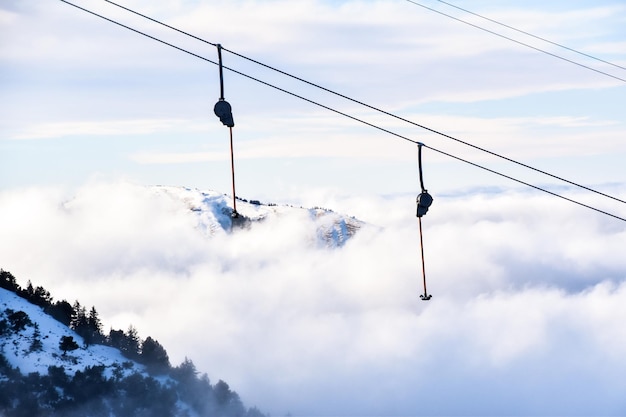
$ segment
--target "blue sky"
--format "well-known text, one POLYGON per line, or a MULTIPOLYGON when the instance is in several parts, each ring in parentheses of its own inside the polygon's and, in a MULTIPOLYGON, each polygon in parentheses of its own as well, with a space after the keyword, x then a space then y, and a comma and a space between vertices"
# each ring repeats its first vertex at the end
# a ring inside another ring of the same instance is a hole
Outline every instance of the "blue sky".
MULTIPOLYGON (((373 224, 340 251, 310 248, 308 224, 288 218, 230 236, 206 239, 198 233, 185 202, 156 197, 147 186, 160 184, 231 192, 228 131, 212 113, 219 94, 218 68, 55 1, 0 4, 0 267, 61 297, 97 307, 106 325, 124 329, 131 323, 166 346, 174 364, 189 356, 212 380, 225 379, 248 403, 276 415, 358 416, 371 415, 624 415, 626 339, 623 335, 626 229, 624 223, 424 150, 425 182, 435 201, 424 222, 431 302, 421 303, 415 196, 419 191, 416 146, 226 71, 226 98, 233 106, 238 195, 246 198, 327 207, 373 224)), ((434 129, 626 200, 626 146, 625 83, 542 54, 403 1, 131 1, 123 4, 230 49, 434 129)), ((626 5, 621 1, 459 1, 453 4, 626 67, 626 5)), ((296 82, 224 53, 226 65, 445 151, 625 217, 624 204, 581 191, 296 82)), ((97 0, 76 0, 76 3, 215 60, 216 48, 168 31, 97 0)), ((479 20, 434 0, 421 3, 625 79, 626 71, 585 58, 479 20)))
MULTIPOLYGON (((619 161, 623 154, 624 115, 620 109, 625 84, 488 34, 404 1, 358 2, 183 2, 164 5, 135 1, 127 5, 208 40, 419 123, 579 182, 598 184, 625 180, 619 161)), ((0 180, 5 187, 44 184, 80 184, 90 178, 124 178, 141 183, 194 186, 229 191, 228 134, 211 111, 219 93, 217 67, 57 2, 44 5, 25 3, 3 7, 2 82, 4 120, 0 126, 3 168, 0 180)), ((277 199, 297 189, 334 187, 343 192, 412 192, 416 184, 414 172, 416 153, 412 145, 226 71, 226 97, 233 106, 236 125, 234 132, 240 194, 277 199)), ((624 66, 624 5, 618 2, 507 3, 458 3, 459 6, 624 66)), ((269 72, 225 53, 226 64, 282 87, 439 148, 516 175, 517 170, 414 127, 408 126, 269 72)), ((433 155, 430 179, 436 188, 448 189, 512 184, 433 155)), ((216 59, 215 48, 180 36, 100 1, 78 3, 212 59, 216 59)), ((478 19, 434 0, 423 4, 623 78, 626 71, 597 62, 478 19)), ((546 184, 550 179, 531 176, 527 179, 546 184)))

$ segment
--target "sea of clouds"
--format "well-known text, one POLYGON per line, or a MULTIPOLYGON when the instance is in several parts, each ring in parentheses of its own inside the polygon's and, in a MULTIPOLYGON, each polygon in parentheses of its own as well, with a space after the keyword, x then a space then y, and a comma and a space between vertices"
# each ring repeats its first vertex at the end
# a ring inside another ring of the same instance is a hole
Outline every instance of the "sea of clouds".
MULTIPOLYGON (((273 415, 341 416, 472 415, 620 415, 626 412, 625 354, 626 286, 626 223, 535 192, 499 191, 439 196, 423 221, 428 291, 434 298, 421 302, 422 284, 418 229, 413 196, 344 196, 309 192, 302 204, 321 205, 368 222, 345 246, 333 250, 314 243, 313 223, 296 211, 241 230, 208 237, 197 228, 197 217, 183 202, 154 189, 125 182, 93 182, 73 190, 47 187, 0 191, 0 267, 13 273, 24 286, 27 279, 50 290, 55 298, 96 306, 106 327, 126 329, 132 323, 143 337, 152 336, 165 346, 174 365, 188 357, 214 381, 225 379, 249 407, 254 405, 273 415)), ((592 204, 601 199, 569 193, 592 204)))

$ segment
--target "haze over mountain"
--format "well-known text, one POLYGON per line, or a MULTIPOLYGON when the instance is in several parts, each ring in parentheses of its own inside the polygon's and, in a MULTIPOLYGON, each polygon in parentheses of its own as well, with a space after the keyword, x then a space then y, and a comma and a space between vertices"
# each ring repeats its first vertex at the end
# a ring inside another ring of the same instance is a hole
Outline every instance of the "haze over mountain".
MULTIPOLYGON (((622 256, 626 235, 624 223, 539 193, 518 190, 484 189, 442 194, 431 188, 435 202, 423 220, 427 279, 433 299, 422 303, 418 229, 415 217, 415 194, 376 196, 343 195, 326 190, 309 192, 291 205, 260 205, 238 200, 238 210, 252 218, 265 218, 233 231, 228 228, 230 199, 220 194, 176 187, 146 187, 123 182, 99 181, 72 190, 44 187, 0 192, 0 267, 50 290, 57 297, 97 306, 105 328, 127 329, 130 323, 165 346, 173 365, 192 357, 199 371, 207 372, 212 381, 224 379, 250 404, 273 415, 363 416, 368 415, 573 415, 623 415, 626 340, 623 335, 626 258, 622 256), (331 230, 340 231, 357 221, 358 230, 340 245, 320 237, 320 227, 333 218, 331 230), (331 207, 334 212, 299 207, 331 207)), ((601 198, 562 188, 564 194, 618 212, 601 198)), ((604 186, 600 188, 623 198, 623 185, 604 186)))
MULTIPOLYGON (((222 380, 212 387, 206 374, 198 379, 195 364, 186 358, 180 366, 173 368, 163 347, 151 337, 141 340, 132 323, 126 332, 111 329, 109 333, 103 331, 101 320, 94 306, 88 313, 77 299, 72 306, 65 300, 57 301, 41 286, 34 287, 30 281, 23 289, 9 271, 0 270, 0 398, 0 414, 10 416, 105 416, 110 417, 133 416, 206 416, 210 415, 264 417, 256 408, 246 410, 236 393, 222 380)), ((328 248, 342 247, 364 223, 322 208, 307 209, 285 205, 267 204, 238 198, 238 215, 234 216, 225 196, 213 191, 200 191, 187 188, 157 186, 144 189, 154 197, 170 201, 179 207, 179 213, 187 214, 196 231, 207 240, 256 227, 260 224, 295 215, 298 221, 308 221, 313 227, 309 237, 311 245, 328 248)), ((62 204, 62 210, 69 214, 81 204, 80 198, 73 198, 62 204)))
POLYGON ((126 332, 112 329, 105 336, 96 308, 92 307, 88 314, 77 300, 72 307, 66 300, 54 301, 49 292, 40 286, 35 287, 29 282, 27 288, 21 288, 14 276, 7 271, 0 270, 0 415, 11 417, 64 417, 83 416, 122 417, 129 416, 195 417, 219 415, 237 417, 264 417, 256 408, 246 409, 236 393, 222 380, 213 386, 205 374, 199 377, 193 362, 186 358, 178 367, 172 367, 165 349, 151 337, 141 340, 135 328, 131 326, 126 332))
POLYGON ((233 219, 232 201, 225 195, 212 190, 204 191, 182 187, 167 187, 159 186, 150 188, 156 195, 165 195, 185 204, 189 210, 197 213, 197 227, 206 235, 210 237, 218 233, 228 233, 234 229, 249 228, 255 223, 267 221, 281 221, 284 217, 295 216, 302 222, 311 226, 315 233, 311 238, 319 244, 329 247, 340 247, 364 224, 357 219, 336 213, 331 210, 317 207, 308 209, 286 205, 278 205, 274 203, 263 203, 258 200, 248 200, 237 197, 237 212, 241 217, 233 219))

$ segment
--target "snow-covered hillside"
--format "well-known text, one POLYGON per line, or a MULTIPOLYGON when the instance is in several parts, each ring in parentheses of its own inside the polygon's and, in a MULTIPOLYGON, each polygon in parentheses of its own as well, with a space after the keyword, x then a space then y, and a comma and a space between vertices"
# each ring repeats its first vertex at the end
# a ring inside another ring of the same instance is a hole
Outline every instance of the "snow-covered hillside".
MULTIPOLYGON (((254 408, 246 409, 236 394, 222 380, 213 385, 197 371, 190 360, 173 367, 163 347, 149 337, 142 341, 136 334, 112 329, 108 333, 79 319, 86 317, 85 306, 56 301, 41 287, 20 288, 10 273, 0 270, 1 281, 0 290, 0 415, 13 415, 20 408, 22 415, 39 415, 29 408, 63 410, 49 415, 79 416, 94 395, 99 408, 108 411, 107 417, 123 417, 141 409, 144 415, 185 416, 191 417, 210 415, 260 417, 261 413, 254 408), (157 408, 168 411, 158 414, 153 413, 157 408)), ((101 256, 107 256, 115 267, 161 268, 164 258, 177 268, 193 268, 207 253, 226 265, 233 259, 251 259, 253 271, 258 271, 257 257, 265 265, 263 249, 281 241, 281 254, 298 254, 311 249, 322 255, 345 244, 365 224, 357 219, 322 208, 306 208, 237 199, 238 219, 233 219, 232 199, 220 193, 180 187, 119 185, 111 195, 105 187, 96 185, 68 199, 62 195, 52 208, 60 222, 50 221, 41 227, 58 231, 58 244, 71 246, 68 264, 84 263, 90 265, 101 256), (172 254, 162 250, 171 239, 181 243, 172 254), (138 234, 144 242, 150 242, 150 249, 132 243, 138 234), (217 250, 230 245, 237 246, 237 250, 221 252, 217 250), (284 237, 292 239, 283 244, 284 237)), ((202 332, 220 332, 221 324, 207 326, 203 316, 202 332)), ((118 294, 140 291, 126 280, 118 294)), ((90 271, 99 269, 102 264, 83 270, 84 283, 94 278, 90 271)), ((32 258, 40 258, 55 248, 49 248, 32 258)), ((204 279, 223 281, 208 274, 204 279)), ((179 359, 187 353, 178 351, 179 359)), ((246 275, 240 268, 235 273, 246 275)), ((187 341, 175 340, 183 346, 187 341)), ((281 267, 272 263, 269 268, 281 267)))
POLYGON ((63 367, 69 375, 90 366, 104 366, 109 377, 115 369, 126 373, 145 370, 143 366, 124 357, 119 350, 108 346, 96 345, 85 347, 83 339, 73 331, 44 312, 42 308, 33 304, 5 289, 0 288, 0 320, 7 320, 10 312, 25 312, 31 324, 24 326, 20 331, 0 333, 0 351, 12 366, 19 368, 24 375, 32 372, 46 374, 50 366, 63 367), (61 340, 65 336, 71 336, 81 348, 65 353, 59 348, 61 340))
MULTIPOLYGON (((149 337, 135 346, 142 346, 133 352, 112 346, 115 336, 124 337, 124 332, 112 330, 106 338, 98 329, 101 344, 86 345, 82 336, 48 314, 58 305, 42 287, 33 288, 31 284, 23 291, 9 272, 0 269, 0 394, 0 416, 57 417, 91 416, 114 417, 146 416, 163 417, 200 417, 209 416, 266 417, 255 408, 246 409, 236 393, 223 380, 212 386, 206 374, 199 376, 192 361, 187 359, 178 367, 171 367, 167 354, 160 344, 149 337), (130 352, 136 360, 129 359, 130 352)), ((83 311, 76 301, 72 317, 83 311)))
POLYGON ((184 202, 189 209, 197 214, 198 228, 209 237, 218 233, 227 233, 233 230, 233 226, 249 227, 256 223, 295 214, 303 215, 303 220, 308 220, 315 229, 317 240, 320 245, 331 247, 340 247, 351 237, 356 233, 363 223, 355 218, 339 214, 327 209, 319 208, 305 208, 265 203, 255 200, 237 199, 237 212, 242 217, 233 223, 232 215, 232 201, 226 196, 215 191, 204 191, 183 187, 156 186, 151 189, 158 195, 168 196, 174 199, 184 202))

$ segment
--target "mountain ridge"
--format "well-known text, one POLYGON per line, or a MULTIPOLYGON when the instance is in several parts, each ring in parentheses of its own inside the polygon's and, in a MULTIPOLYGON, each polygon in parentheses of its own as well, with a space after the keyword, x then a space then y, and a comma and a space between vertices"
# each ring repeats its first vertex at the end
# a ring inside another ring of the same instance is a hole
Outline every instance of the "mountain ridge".
POLYGON ((332 210, 319 207, 307 208, 284 204, 264 203, 258 200, 248 200, 240 197, 236 197, 239 220, 233 220, 232 214, 233 210, 227 195, 211 190, 202 190, 186 187, 157 185, 149 188, 154 194, 166 196, 185 204, 189 210, 195 213, 197 217, 197 226, 206 236, 213 236, 218 233, 227 233, 237 228, 245 228, 272 219, 277 219, 297 212, 306 215, 316 229, 317 243, 322 246, 334 248, 343 246, 365 223, 351 216, 343 215, 332 210))
MULTIPOLYGON (((222 379, 212 386, 206 374, 199 375, 192 361, 187 359, 177 367, 172 367, 164 349, 149 336, 140 344, 142 350, 134 357, 113 346, 106 346, 110 338, 124 332, 112 330, 100 343, 91 343, 75 329, 70 328, 46 312, 46 307, 53 306, 52 299, 42 287, 33 288, 31 282, 24 291, 9 272, 0 270, 0 415, 9 417, 65 416, 98 416, 115 417, 138 416, 198 417, 218 415, 226 417, 265 417, 256 407, 246 409, 237 394, 222 379), (47 295, 45 305, 36 305, 23 296, 36 298, 35 293, 47 295), (146 358, 158 359, 154 362, 146 358)), ((131 326, 128 331, 138 337, 131 326)), ((74 305, 81 311, 80 303, 74 305)))

